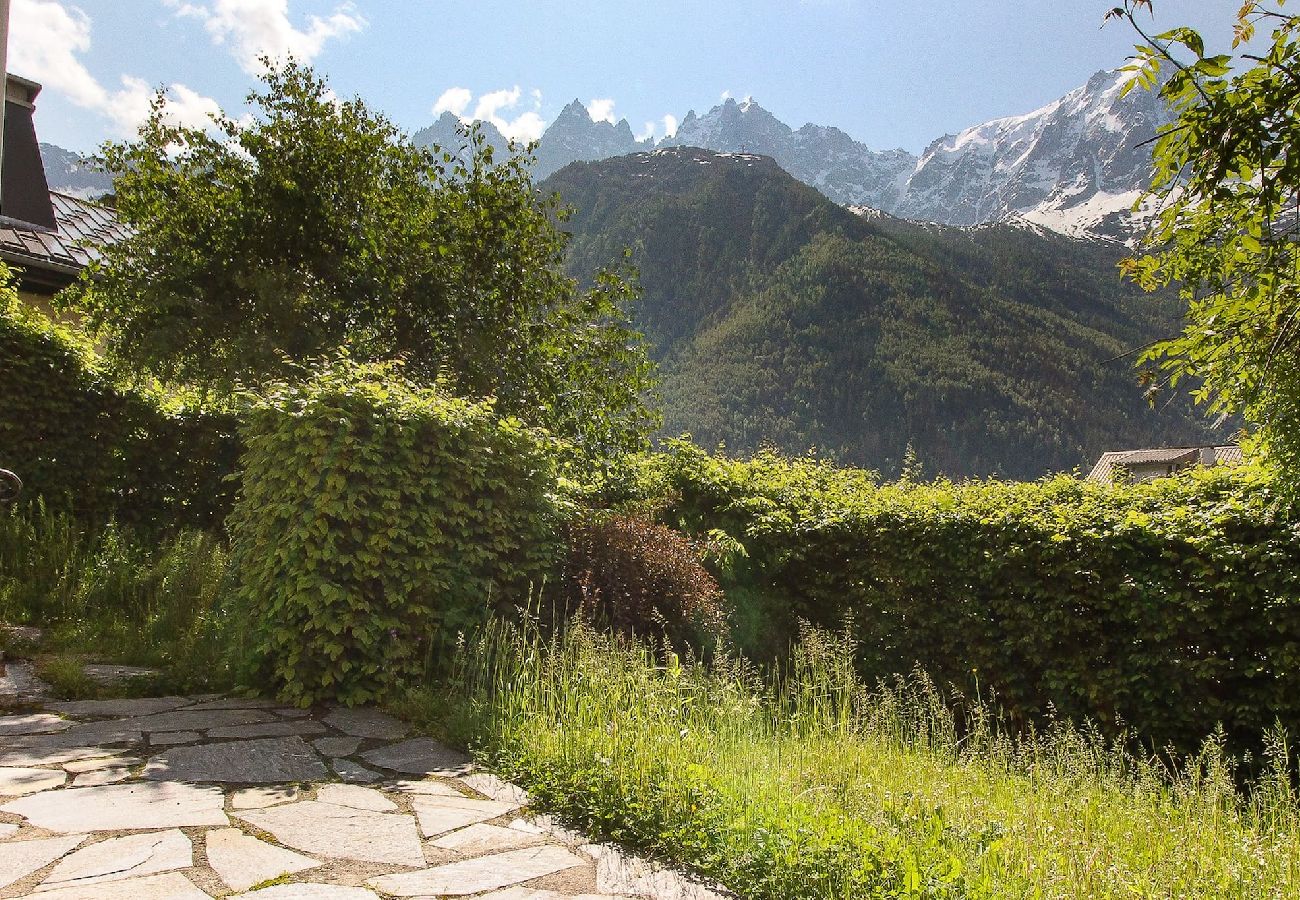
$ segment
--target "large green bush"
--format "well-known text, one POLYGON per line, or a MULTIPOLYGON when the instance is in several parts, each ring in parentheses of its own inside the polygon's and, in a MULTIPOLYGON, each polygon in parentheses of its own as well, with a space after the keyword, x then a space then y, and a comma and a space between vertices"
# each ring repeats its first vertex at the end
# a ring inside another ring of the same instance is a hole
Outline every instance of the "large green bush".
POLYGON ((326 368, 308 383, 278 386, 243 422, 242 488, 230 521, 237 601, 253 628, 251 649, 263 668, 258 677, 301 705, 327 699, 359 704, 380 695, 400 681, 427 673, 465 627, 484 619, 495 601, 525 601, 532 586, 539 587, 556 559, 558 504, 551 441, 514 419, 498 417, 491 404, 463 400, 410 385, 392 366, 360 366, 346 362, 326 368))
POLYGON ((233 471, 239 451, 232 416, 209 413, 167 398, 122 387, 105 371, 86 339, 19 301, 5 270, 0 272, 0 465, 21 475, 27 497, 42 497, 53 507, 68 509, 87 521, 99 522, 112 518, 141 525, 213 525, 228 513, 233 491, 224 477, 233 471))
POLYGON ((658 489, 672 496, 669 518, 696 534, 720 528, 743 544, 746 555, 725 585, 733 597, 761 600, 768 632, 788 639, 799 617, 833 627, 849 616, 862 646, 860 665, 869 677, 905 672, 918 665, 945 682, 992 691, 1008 714, 1035 722, 1051 710, 1073 719, 1091 718, 1109 730, 1120 720, 1157 744, 1192 748, 1221 722, 1235 746, 1249 746, 1278 719, 1294 734, 1300 730, 1300 518, 1277 501, 1274 481, 1252 468, 1204 470, 1140 485, 1099 485, 1064 476, 1036 483, 981 482, 877 485, 865 474, 767 455, 746 463, 721 459, 684 445, 657 462, 658 489))

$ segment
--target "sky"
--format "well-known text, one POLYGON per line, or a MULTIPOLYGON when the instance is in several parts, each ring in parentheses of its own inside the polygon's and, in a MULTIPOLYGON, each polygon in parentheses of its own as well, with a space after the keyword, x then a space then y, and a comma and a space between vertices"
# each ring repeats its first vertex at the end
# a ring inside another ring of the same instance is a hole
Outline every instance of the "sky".
MULTIPOLYGON (((635 133, 663 138, 691 108, 701 114, 725 97, 751 97, 793 128, 808 122, 837 126, 874 149, 922 150, 931 140, 992 118, 1029 112, 1080 85, 1095 71, 1123 65, 1137 37, 1125 22, 1102 25, 1103 13, 1119 0, 709 0, 481 0, 466 2, 406 0, 12 0, 8 70, 43 83, 36 120, 39 139, 82 152, 133 133, 157 87, 166 87, 175 117, 197 123, 218 107, 238 117, 255 82, 259 57, 291 54, 321 71, 339 96, 359 96, 408 131, 430 124, 441 111, 491 120, 511 137, 534 138, 574 98, 584 101, 595 118, 628 119, 635 133)), ((1155 0, 1154 29, 1195 26, 1214 48, 1227 49, 1237 0, 1155 0)))

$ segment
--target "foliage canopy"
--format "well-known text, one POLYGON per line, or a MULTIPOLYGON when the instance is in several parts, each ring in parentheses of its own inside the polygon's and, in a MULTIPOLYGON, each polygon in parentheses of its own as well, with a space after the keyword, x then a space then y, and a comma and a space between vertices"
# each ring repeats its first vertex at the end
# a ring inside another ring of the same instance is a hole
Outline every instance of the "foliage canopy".
POLYGON ((1270 456, 1293 472, 1300 471, 1300 191, 1300 65, 1299 16, 1283 13, 1284 2, 1246 1, 1237 14, 1233 50, 1244 46, 1261 29, 1271 29, 1271 44, 1264 53, 1210 54, 1198 32, 1185 27, 1148 37, 1135 14, 1151 0, 1128 0, 1109 14, 1129 21, 1143 37, 1134 65, 1135 84, 1158 89, 1177 117, 1159 132, 1153 148, 1155 172, 1149 196, 1157 199, 1159 212, 1146 239, 1146 254, 1126 262, 1126 271, 1147 289, 1177 283, 1188 305, 1183 334, 1153 346, 1144 359, 1158 364, 1171 385, 1188 376, 1200 380, 1196 395, 1213 411, 1244 414, 1259 427, 1270 456))
POLYGON ((360 99, 340 101, 312 70, 292 62, 265 71, 262 87, 248 98, 254 114, 237 119, 220 113, 208 131, 170 123, 161 95, 134 140, 103 147, 105 167, 116 175, 117 212, 133 232, 86 273, 71 295, 114 356, 135 371, 219 390, 301 376, 303 366, 345 348, 357 360, 405 359, 408 376, 466 396, 495 397, 502 408, 598 450, 636 446, 654 422, 642 399, 650 386, 650 368, 621 307, 635 292, 634 281, 605 270, 585 292, 562 271, 564 237, 555 226, 559 201, 540 198, 532 187, 525 153, 497 160, 479 133, 472 133, 466 159, 416 146, 360 99))

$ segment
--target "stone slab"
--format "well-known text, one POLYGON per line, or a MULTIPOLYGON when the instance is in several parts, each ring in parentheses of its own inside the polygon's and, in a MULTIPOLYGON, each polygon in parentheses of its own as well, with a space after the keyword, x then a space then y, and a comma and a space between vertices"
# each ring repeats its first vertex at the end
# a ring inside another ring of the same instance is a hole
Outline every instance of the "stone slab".
POLYGON ((244 709, 270 709, 282 706, 280 702, 266 698, 254 697, 250 698, 232 697, 220 697, 199 702, 187 707, 187 709, 200 711, 215 710, 244 709))
POLYGON ((237 896, 241 897, 258 898, 258 900, 378 900, 378 896, 373 892, 365 888, 313 883, 295 883, 273 886, 237 896))
POLYGON ((210 830, 206 835, 206 853, 209 864, 227 886, 236 891, 244 891, 267 880, 313 868, 321 864, 315 859, 277 847, 247 835, 235 828, 210 830))
POLYGON ((344 781, 359 784, 368 784, 382 780, 383 776, 379 773, 350 759, 342 758, 331 758, 330 764, 335 773, 344 781))
POLYGON ((83 674, 93 681, 106 685, 115 685, 136 678, 157 676, 160 670, 145 667, 105 664, 87 664, 82 667, 83 674))
POLYGON ((460 778, 462 783, 493 800, 513 803, 519 806, 528 805, 531 801, 531 797, 523 788, 505 781, 495 775, 488 773, 474 773, 460 778))
POLYGON ((30 794, 61 786, 67 778, 62 771, 48 769, 20 767, 0 767, 0 795, 9 796, 17 796, 30 794))
POLYGON ((141 763, 140 758, 117 755, 105 755, 100 757, 71 761, 63 765, 63 769, 75 774, 79 774, 105 768, 133 767, 141 763))
POLYGON ((157 732, 151 733, 149 742, 151 746, 172 746, 193 743, 201 739, 202 735, 195 731, 178 731, 174 732, 157 732))
POLYGON ((7 840, 17 833, 19 829, 19 825, 8 823, 0 823, 0 841, 4 841, 7 840))
POLYGON ((138 783, 134 784, 64 789, 38 794, 12 801, 0 807, 0 811, 25 816, 33 825, 60 833, 78 833, 87 831, 138 830, 177 827, 227 825, 228 821, 222 808, 224 798, 219 788, 170 783, 138 783))
POLYGON ((306 735, 324 733, 327 729, 320 723, 310 719, 294 721, 276 721, 254 724, 230 726, 210 729, 207 733, 209 738, 241 738, 290 736, 295 734, 306 735))
POLYGON ((277 783, 318 780, 326 776, 327 770, 310 746, 298 736, 237 741, 171 748, 151 758, 144 768, 144 778, 157 781, 244 783, 277 783))
POLYGON ((75 885, 81 886, 141 877, 188 867, 193 864, 193 847, 188 837, 178 829, 159 831, 113 838, 86 846, 63 858, 42 883, 38 891, 75 885))
POLYGON ((40 735, 19 736, 6 741, 11 747, 36 748, 86 746, 100 746, 100 755, 106 755, 105 747, 120 744, 133 744, 142 741, 141 732, 137 729, 120 725, 121 720, 98 720, 77 724, 59 733, 40 735))
POLYGON ((17 748, 0 752, 0 766, 25 767, 63 764, 71 761, 94 757, 102 757, 105 753, 104 747, 93 746, 62 746, 17 748))
POLYGON ((349 756, 357 752, 362 742, 362 738, 352 737, 335 737, 321 737, 311 742, 313 746, 323 755, 331 757, 342 757, 349 756))
POLYGON ((346 734, 358 737, 388 740, 395 740, 405 736, 409 728, 395 718, 374 708, 333 708, 322 720, 331 727, 346 734))
POLYGON ((296 801, 302 798, 302 791, 294 786, 283 786, 279 787, 262 787, 245 789, 234 792, 231 796, 231 807, 236 810, 247 809, 262 809, 288 802, 296 801))
POLYGON ((39 712, 25 714, 0 716, 0 736, 40 734, 46 734, 64 731, 72 725, 72 721, 47 713, 39 712))
POLYGON ((295 707, 276 707, 270 710, 281 717, 292 719, 307 717, 312 715, 312 710, 295 707))
POLYGON ((561 894, 555 891, 519 887, 515 887, 482 895, 476 900, 636 900, 638 899, 623 895, 597 894, 587 894, 571 895, 561 894))
POLYGON ((274 721, 274 717, 268 713, 255 709, 181 709, 157 714, 120 719, 116 724, 120 727, 146 732, 205 731, 209 729, 261 723, 274 721))
POLYGON ((456 797, 462 797, 466 795, 447 782, 432 780, 397 780, 389 783, 388 787, 404 793, 424 795, 456 797))
POLYGON ((38 871, 70 851, 87 838, 86 834, 76 834, 69 836, 20 841, 11 841, 0 844, 0 889, 38 871))
POLYGON ((411 801, 423 834, 428 838, 473 824, 500 817, 518 808, 518 804, 464 797, 417 795, 411 801))
POLYGON ((545 842, 545 836, 494 825, 479 823, 444 835, 431 843, 435 846, 467 855, 478 855, 538 845, 545 842))
POLYGON ((328 784, 320 787, 317 791, 316 799, 322 802, 358 809, 380 812, 394 812, 399 807, 377 790, 348 784, 328 784))
POLYGON ((512 886, 535 878, 590 864, 564 848, 548 845, 511 851, 452 863, 415 872, 382 876, 371 879, 366 883, 382 892, 400 897, 445 896, 462 896, 512 886))
POLYGON ((367 811, 316 801, 305 801, 265 809, 238 813, 238 817, 271 834, 281 843, 305 853, 335 858, 410 866, 420 866, 425 864, 415 820, 409 815, 367 811))
POLYGON ((122 766, 103 768, 77 775, 73 781, 73 787, 82 787, 106 785, 119 783, 133 777, 130 768, 122 766))
POLYGON ((405 774, 434 775, 449 777, 468 774, 470 769, 470 758, 464 754, 446 747, 430 738, 421 737, 374 749, 363 754, 361 758, 375 766, 405 774))
POLYGON ((9 662, 0 674, 0 699, 22 703, 45 701, 52 695, 52 687, 36 675, 33 666, 29 663, 9 662))
POLYGON ((74 886, 42 892, 37 895, 42 900, 210 900, 209 895, 199 889, 182 874, 172 873, 85 886, 74 886))
POLYGON ((136 717, 164 712, 182 707, 189 703, 189 699, 182 697, 164 697, 158 698, 118 699, 73 701, 47 704, 48 708, 73 716, 97 716, 136 717))

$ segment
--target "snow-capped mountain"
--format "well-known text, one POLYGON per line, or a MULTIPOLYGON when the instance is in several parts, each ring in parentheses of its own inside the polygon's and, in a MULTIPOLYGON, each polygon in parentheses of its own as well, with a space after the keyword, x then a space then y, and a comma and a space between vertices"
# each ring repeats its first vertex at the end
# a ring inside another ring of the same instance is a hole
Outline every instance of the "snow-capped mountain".
POLYGON ((586 106, 576 99, 567 105, 545 131, 539 141, 535 174, 539 180, 575 161, 587 161, 604 159, 655 148, 653 139, 637 141, 626 118, 614 123, 606 121, 593 121, 586 106))
POLYGON ((1151 177, 1150 149, 1145 144, 1170 117, 1155 93, 1136 89, 1121 97, 1128 75, 1122 72, 1101 72, 1067 95, 1027 115, 997 119, 933 141, 915 165, 898 204, 885 210, 910 218, 963 226, 1019 218, 1066 234, 1128 237, 1129 211, 1151 177))
POLYGON ((842 205, 867 204, 888 208, 897 203, 917 158, 903 150, 877 152, 856 141, 837 128, 806 124, 796 132, 749 98, 739 102, 729 98, 703 116, 697 116, 693 110, 686 115, 675 134, 661 141, 660 146, 694 146, 721 152, 749 152, 770 156, 788 172, 842 205))
MULTIPOLYGON (((411 139, 414 144, 421 147, 436 145, 441 149, 456 155, 461 155, 468 147, 468 140, 460 131, 460 121, 452 112, 444 112, 433 124, 412 134, 411 139)), ((498 154, 508 152, 509 142, 496 126, 486 120, 478 123, 487 142, 498 154)))
POLYGON ((85 199, 92 199, 108 193, 112 190, 112 178, 93 166, 79 154, 52 144, 41 142, 39 147, 46 174, 47 181, 51 189, 85 199))

